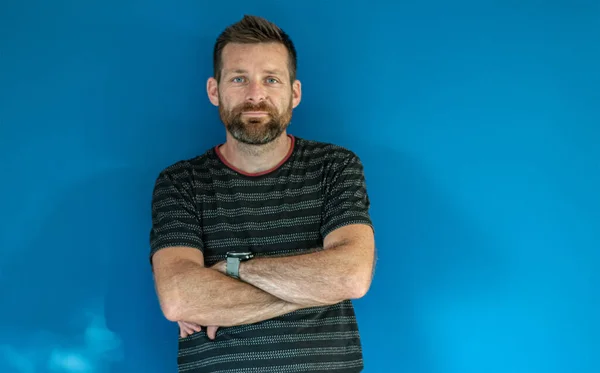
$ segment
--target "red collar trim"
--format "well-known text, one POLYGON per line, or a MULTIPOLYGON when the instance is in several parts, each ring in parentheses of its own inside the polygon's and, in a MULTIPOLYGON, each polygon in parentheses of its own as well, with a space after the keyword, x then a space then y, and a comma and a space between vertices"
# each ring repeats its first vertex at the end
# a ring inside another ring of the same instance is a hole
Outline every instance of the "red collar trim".
POLYGON ((270 169, 260 172, 254 173, 250 173, 239 169, 234 166, 225 159, 220 150, 220 147, 224 144, 217 145, 214 149, 218 157, 226 166, 239 173, 243 175, 248 176, 255 177, 264 175, 274 171, 280 167, 289 159, 292 154, 295 147, 295 136, 287 134, 287 136, 291 139, 291 143, 290 148, 288 152, 284 158, 275 166, 270 169))

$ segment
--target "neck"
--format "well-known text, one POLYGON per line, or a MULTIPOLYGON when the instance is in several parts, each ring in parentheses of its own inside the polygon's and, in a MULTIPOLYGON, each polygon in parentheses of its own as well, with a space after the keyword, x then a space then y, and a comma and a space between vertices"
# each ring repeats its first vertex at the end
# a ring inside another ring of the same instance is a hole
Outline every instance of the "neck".
POLYGON ((273 168, 279 164, 286 156, 290 149, 291 141, 288 135, 284 132, 276 139, 268 144, 260 145, 252 145, 241 143, 227 134, 227 140, 219 149, 222 156, 229 163, 234 167, 246 173, 259 173, 273 168))

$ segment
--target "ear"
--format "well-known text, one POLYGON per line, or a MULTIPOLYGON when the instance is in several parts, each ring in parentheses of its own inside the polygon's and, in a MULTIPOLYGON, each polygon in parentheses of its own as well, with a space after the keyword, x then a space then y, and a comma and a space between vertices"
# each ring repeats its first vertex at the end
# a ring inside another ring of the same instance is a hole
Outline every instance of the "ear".
POLYGON ((295 80, 293 84, 292 85, 292 92, 293 108, 295 108, 300 104, 302 93, 301 87, 301 83, 299 80, 295 80))
POLYGON ((206 87, 209 100, 215 106, 219 106, 219 101, 218 84, 217 80, 213 77, 210 77, 207 82, 207 87, 206 87))

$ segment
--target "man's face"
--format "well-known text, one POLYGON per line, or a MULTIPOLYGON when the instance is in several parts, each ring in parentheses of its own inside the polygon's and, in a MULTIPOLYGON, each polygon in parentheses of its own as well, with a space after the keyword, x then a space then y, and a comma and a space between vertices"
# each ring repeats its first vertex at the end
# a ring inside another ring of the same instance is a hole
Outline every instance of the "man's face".
POLYGON ((222 57, 222 69, 221 80, 219 84, 211 78, 208 85, 209 96, 214 105, 218 105, 221 119, 230 134, 237 140, 243 143, 258 145, 269 143, 281 135, 286 129, 292 119, 292 110, 300 103, 300 83, 297 81, 292 84, 289 76, 287 48, 279 43, 262 43, 260 44, 227 44, 223 50, 222 57))

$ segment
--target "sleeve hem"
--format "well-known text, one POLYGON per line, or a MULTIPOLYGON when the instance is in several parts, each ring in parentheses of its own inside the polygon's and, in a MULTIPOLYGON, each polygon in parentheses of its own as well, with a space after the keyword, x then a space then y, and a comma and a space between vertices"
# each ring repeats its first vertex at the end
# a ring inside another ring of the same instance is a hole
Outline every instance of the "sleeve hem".
POLYGON ((351 220, 348 220, 342 221, 332 226, 327 228, 326 230, 322 231, 322 235, 323 239, 329 234, 339 228, 341 228, 348 225, 357 224, 363 224, 369 226, 374 232, 374 226, 371 220, 367 219, 355 219, 351 220))
POLYGON ((173 242, 166 243, 152 247, 148 257, 149 259, 150 265, 152 265, 152 259, 154 254, 159 251, 166 248, 173 247, 177 247, 182 246, 189 247, 197 249, 201 252, 204 253, 204 248, 203 246, 196 243, 184 242, 175 242, 177 241, 173 242))

